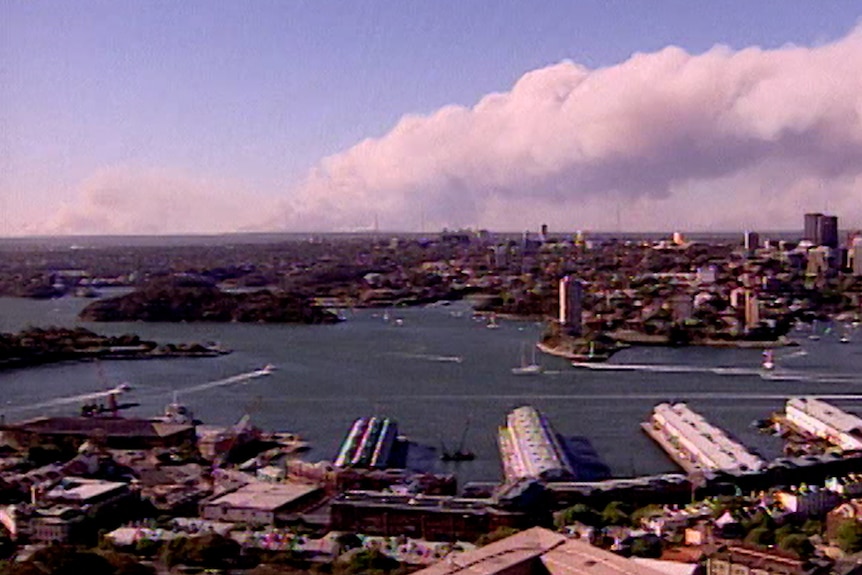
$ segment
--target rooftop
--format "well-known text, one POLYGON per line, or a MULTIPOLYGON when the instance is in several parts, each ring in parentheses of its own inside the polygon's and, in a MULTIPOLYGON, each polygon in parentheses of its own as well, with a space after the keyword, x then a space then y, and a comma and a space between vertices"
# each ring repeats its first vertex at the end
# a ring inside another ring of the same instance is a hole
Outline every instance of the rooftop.
POLYGON ((449 556, 438 563, 420 571, 415 575, 493 575, 499 573, 510 572, 514 569, 523 574, 578 575, 661 575, 661 572, 645 565, 639 564, 579 540, 569 539, 562 535, 540 527, 534 527, 476 550, 449 556))
POLYGON ((5 426, 6 429, 36 433, 81 435, 94 433, 97 429, 109 436, 140 437, 165 437, 189 430, 194 426, 152 422, 146 419, 101 417, 41 417, 5 426))
POLYGON ((319 490, 321 488, 311 485, 296 483, 284 483, 252 482, 217 498, 210 502, 210 505, 221 505, 238 508, 262 510, 267 511, 276 511, 280 508, 319 490))
POLYGON ((824 401, 811 397, 798 397, 787 400, 787 407, 794 407, 810 415, 842 432, 849 433, 855 430, 862 430, 862 419, 850 413, 844 411, 824 401))
POLYGON ((47 493, 47 497, 51 499, 59 499, 67 501, 74 501, 86 503, 102 496, 128 487, 127 483, 105 481, 96 479, 74 478, 66 478, 47 493))

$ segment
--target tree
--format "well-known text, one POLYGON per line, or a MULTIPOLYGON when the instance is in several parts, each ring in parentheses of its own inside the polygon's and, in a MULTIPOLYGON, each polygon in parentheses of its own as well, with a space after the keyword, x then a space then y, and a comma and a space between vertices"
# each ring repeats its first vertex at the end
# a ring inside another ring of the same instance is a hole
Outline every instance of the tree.
POLYGON ((653 558, 659 558, 662 554, 663 548, 661 539, 654 534, 634 539, 631 546, 631 554, 638 557, 653 558))
POLYGON ((390 572, 400 567, 400 563, 396 560, 384 554, 378 549, 361 549, 350 553, 346 560, 339 560, 334 571, 336 575, 356 575, 372 573, 383 573, 390 572))
POLYGON ((815 519, 809 519, 801 526, 801 531, 808 536, 814 536, 819 535, 823 533, 823 526, 822 522, 815 519))
POLYGON ((652 504, 635 510, 631 515, 631 524, 636 527, 640 526, 641 522, 652 517, 661 515, 663 512, 663 508, 659 505, 652 504))
POLYGON ((618 526, 627 524, 629 521, 629 516, 625 509, 625 504, 618 501, 613 501, 607 505, 601 514, 601 519, 604 524, 618 526))
POLYGON ((837 527, 835 536, 836 542, 841 549, 847 553, 855 553, 862 550, 862 524, 854 520, 849 520, 842 523, 837 527))
POLYGON ((745 542, 756 546, 765 547, 774 544, 774 535, 773 531, 766 527, 754 527, 746 536, 744 540, 745 542))
POLYGON ((554 524, 558 529, 577 522, 592 526, 598 526, 601 522, 601 516, 596 510, 584 504, 580 503, 565 509, 554 515, 554 524))
POLYGON ((805 534, 801 533, 791 533, 779 539, 777 537, 777 544, 779 548, 793 553, 802 558, 810 556, 814 549, 813 545, 805 534))
POLYGON ((95 553, 88 551, 83 551, 67 545, 51 545, 35 552, 29 560, 13 566, 9 571, 9 575, 23 575, 33 573, 49 573, 53 575, 79 575, 83 573, 90 575, 114 575, 115 569, 106 559, 95 553))

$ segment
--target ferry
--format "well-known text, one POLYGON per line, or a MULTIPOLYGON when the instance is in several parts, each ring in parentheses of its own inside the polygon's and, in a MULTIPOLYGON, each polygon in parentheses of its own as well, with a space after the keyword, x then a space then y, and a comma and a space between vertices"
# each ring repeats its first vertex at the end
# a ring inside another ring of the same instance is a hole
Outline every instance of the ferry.
POLYGON ((772 370, 775 368, 774 353, 773 349, 766 349, 763 353, 762 368, 765 370, 772 370))

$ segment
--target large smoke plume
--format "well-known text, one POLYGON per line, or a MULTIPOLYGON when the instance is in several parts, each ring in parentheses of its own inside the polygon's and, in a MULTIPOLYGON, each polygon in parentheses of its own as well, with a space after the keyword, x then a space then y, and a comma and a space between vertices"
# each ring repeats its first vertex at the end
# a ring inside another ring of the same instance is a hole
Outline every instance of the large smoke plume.
POLYGON ((248 209, 254 205, 246 191, 202 184, 185 178, 109 173, 96 176, 82 186, 80 203, 67 206, 50 222, 53 231, 146 232, 228 231, 258 227, 291 231, 364 229, 378 220, 381 228, 396 230, 466 226, 519 230, 547 222, 557 229, 713 229, 798 227, 802 211, 827 209, 842 216, 843 222, 862 222, 862 28, 825 46, 734 50, 720 46, 695 56, 673 46, 650 54, 637 54, 615 66, 592 70, 568 61, 524 74, 508 92, 487 95, 472 107, 447 106, 427 116, 406 115, 383 137, 365 140, 341 153, 321 160, 298 185, 283 193, 275 217, 269 208, 248 209))

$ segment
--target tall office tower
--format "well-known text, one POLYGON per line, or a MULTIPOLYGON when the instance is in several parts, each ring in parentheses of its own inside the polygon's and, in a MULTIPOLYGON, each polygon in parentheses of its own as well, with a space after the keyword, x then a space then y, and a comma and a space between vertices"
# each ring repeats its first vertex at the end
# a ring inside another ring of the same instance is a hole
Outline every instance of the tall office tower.
POLYGON ((581 282, 572 276, 566 276, 559 281, 559 322, 570 335, 581 335, 582 331, 582 312, 583 286, 581 282))
POLYGON ((819 221, 823 214, 819 213, 808 213, 804 215, 804 224, 803 239, 809 241, 814 244, 817 245, 819 221))
POLYGON ((750 290, 745 290, 745 326, 747 330, 757 326, 760 322, 759 305, 759 300, 756 295, 750 290))
POLYGON ((838 248, 838 220, 837 216, 825 215, 821 213, 810 213, 804 215, 804 239, 811 242, 817 246, 827 246, 831 248, 838 248))
POLYGON ((819 245, 823 245, 835 249, 838 247, 838 220, 837 216, 829 216, 825 215, 820 218, 818 230, 819 234, 819 245))
POLYGON ((543 224, 541 225, 540 236, 540 241, 544 243, 545 242, 547 242, 548 238, 548 226, 547 224, 543 224))
POLYGON ((760 235, 756 232, 750 231, 746 231, 744 235, 744 249, 749 252, 752 252, 760 247, 760 235))
POLYGON ((857 236, 853 240, 850 250, 852 262, 852 272, 854 276, 862 276, 862 237, 857 236))

